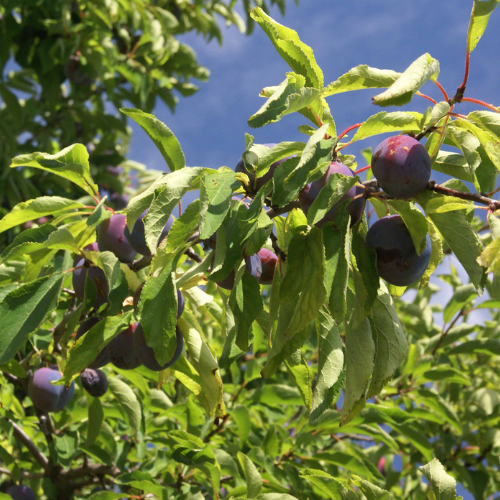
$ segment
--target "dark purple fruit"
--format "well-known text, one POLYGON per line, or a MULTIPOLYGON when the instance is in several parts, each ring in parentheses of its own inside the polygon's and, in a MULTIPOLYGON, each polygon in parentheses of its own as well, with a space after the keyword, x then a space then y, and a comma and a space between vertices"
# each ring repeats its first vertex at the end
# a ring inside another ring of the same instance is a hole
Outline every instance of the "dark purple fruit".
POLYGON ((135 329, 136 329, 139 323, 134 323, 124 330, 111 340, 106 347, 111 363, 118 368, 126 370, 137 368, 141 363, 135 352, 133 338, 135 329))
POLYGON ((153 371, 161 371, 173 365, 179 358, 183 350, 184 342, 182 334, 178 326, 176 328, 176 339, 177 343, 175 351, 171 360, 162 366, 157 361, 155 357, 153 348, 149 347, 146 342, 142 326, 139 324, 135 330, 134 335, 134 347, 138 357, 143 365, 153 371))
MULTIPOLYGON (((77 331, 76 336, 76 340, 77 340, 86 333, 102 319, 98 317, 92 317, 83 321, 80 325, 77 331)), ((88 368, 95 369, 100 368, 104 366, 110 362, 109 353, 105 347, 97 356, 93 362, 87 366, 88 368)))
MULTIPOLYGON (((332 174, 337 173, 351 177, 355 176, 351 169, 342 163, 332 162, 329 168, 321 178, 307 185, 304 189, 299 192, 299 201, 305 214, 307 214, 310 207, 319 194, 321 190, 326 184, 329 178, 332 174)), ((353 186, 326 214, 324 218, 315 224, 320 227, 328 221, 332 221, 336 218, 339 205, 346 200, 354 200, 346 206, 351 218, 351 226, 356 224, 361 218, 363 212, 364 202, 362 195, 364 189, 358 186, 353 186)))
POLYGON ((406 135, 399 135, 385 139, 374 150, 371 167, 373 174, 377 180, 379 185, 390 197, 407 199, 415 196, 426 188, 431 174, 431 160, 424 146, 415 139, 406 135))
MULTIPOLYGON (((99 250, 97 243, 98 242, 94 242, 94 243, 89 244, 84 247, 83 250, 87 251, 91 251, 98 252, 99 250)), ((78 254, 74 260, 73 262, 73 266, 76 267, 77 263, 81 258, 80 254, 78 254)))
MULTIPOLYGON (((177 290, 177 298, 178 302, 177 311, 177 318, 180 317, 184 310, 185 304, 185 300, 180 290, 177 290)), ((133 297, 133 306, 135 311, 137 311, 139 301, 145 282, 144 282, 135 290, 133 297)))
POLYGON ((258 283, 263 284, 272 284, 273 280, 274 272, 278 261, 277 257, 275 253, 263 247, 258 253, 261 261, 262 267, 262 273, 258 283))
MULTIPOLYGON (((253 255, 244 257, 246 267, 246 271, 252 275, 259 280, 262 274, 262 265, 261 260, 258 254, 253 255)), ((225 289, 230 290, 234 287, 235 273, 234 268, 229 274, 229 275, 217 283, 221 287, 225 289)))
MULTIPOLYGON (((133 249, 138 253, 145 256, 151 256, 150 250, 146 243, 145 234, 145 228, 143 220, 149 209, 142 213, 136 221, 132 230, 132 232, 129 232, 128 227, 125 227, 124 234, 133 249)), ((167 235, 174 221, 173 217, 170 216, 162 231, 157 244, 159 244, 167 235)))
POLYGON ((124 234, 126 226, 126 216, 121 214, 115 214, 101 223, 97 228, 97 241, 100 251, 111 251, 121 262, 128 263, 132 261, 137 252, 133 248, 128 241, 124 234))
POLYGON ((110 201, 112 202, 115 209, 117 210, 121 210, 125 209, 128 205, 129 197, 125 194, 120 194, 116 192, 112 192, 109 196, 110 201))
POLYGON ((57 381, 62 378, 62 373, 57 369, 44 367, 35 371, 28 384, 28 394, 33 403, 39 410, 47 412, 57 412, 62 410, 72 398, 74 394, 74 383, 67 389, 62 385, 54 385, 49 382, 53 381, 57 381))
MULTIPOLYGON (((282 163, 293 156, 289 156, 273 163, 266 174, 260 178, 256 179, 254 174, 249 172, 245 166, 242 158, 238 163, 235 168, 235 172, 241 172, 246 174, 249 178, 250 183, 253 188, 256 192, 266 183, 272 178, 277 167, 282 163)), ((263 144, 270 148, 274 147, 277 144, 273 143, 263 144)))
POLYGON ((23 485, 12 485, 7 489, 6 494, 10 496, 14 500, 36 500, 36 496, 32 489, 27 486, 23 485))
POLYGON ((95 397, 99 397, 103 396, 106 392, 108 388, 108 382, 105 373, 98 369, 94 369, 86 368, 80 375, 81 382, 83 387, 91 396, 95 397))
POLYGON ((81 300, 83 300, 85 288, 85 283, 87 276, 91 279, 95 286, 97 291, 96 298, 94 305, 94 308, 98 308, 107 301, 109 290, 108 284, 103 270, 98 267, 91 265, 87 267, 84 265, 86 260, 82 258, 76 262, 75 266, 80 268, 74 270, 72 279, 73 287, 77 297, 81 300))
POLYGON ((431 245, 429 236, 426 237, 426 247, 419 257, 416 251, 411 236, 405 224, 399 215, 391 215, 380 219, 371 226, 367 233, 366 244, 376 250, 377 256, 377 267, 379 275, 389 283, 398 286, 407 286, 420 279, 429 264, 431 253, 431 245))

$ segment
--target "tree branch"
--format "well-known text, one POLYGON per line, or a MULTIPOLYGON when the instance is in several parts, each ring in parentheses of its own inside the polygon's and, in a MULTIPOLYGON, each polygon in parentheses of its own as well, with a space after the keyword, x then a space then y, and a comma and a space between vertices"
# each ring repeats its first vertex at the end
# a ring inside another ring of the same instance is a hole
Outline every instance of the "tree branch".
POLYGON ((276 207, 272 207, 265 213, 271 218, 273 218, 277 216, 288 212, 295 208, 300 208, 300 204, 298 200, 296 200, 281 208, 276 207))
POLYGON ((39 464, 46 472, 50 470, 50 465, 47 458, 40 450, 36 445, 22 429, 14 422, 10 419, 6 420, 11 424, 14 433, 14 437, 18 440, 24 445, 39 464))

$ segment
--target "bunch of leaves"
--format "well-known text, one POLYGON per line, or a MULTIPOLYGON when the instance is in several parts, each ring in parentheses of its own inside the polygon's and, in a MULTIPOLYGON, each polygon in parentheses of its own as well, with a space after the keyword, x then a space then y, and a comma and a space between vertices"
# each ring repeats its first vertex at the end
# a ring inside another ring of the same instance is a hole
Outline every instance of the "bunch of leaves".
MULTIPOLYGON (((263 126, 296 111, 312 122, 299 128, 308 136, 305 142, 285 142, 270 148, 256 144, 249 134, 242 161, 256 177, 264 176, 275 161, 295 155, 278 166, 272 179, 255 192, 246 173, 186 166, 182 150, 171 130, 142 110, 122 110, 148 132, 171 170, 133 197, 126 210, 129 229, 146 208, 145 237, 154 258, 122 264, 109 252, 86 252, 83 246, 95 240, 95 228, 112 213, 99 199, 85 147, 77 143, 55 154, 33 153, 16 157, 10 166, 42 169, 74 183, 95 201, 86 205, 72 199, 48 196, 19 204, 0 221, 0 232, 49 213, 51 222, 21 233, 2 254, 0 268, 0 360, 3 376, 2 423, 6 436, 1 448, 13 480, 24 477, 50 497, 69 491, 85 497, 88 487, 113 480, 129 495, 150 494, 159 498, 251 498, 286 500, 292 498, 456 498, 456 478, 480 499, 498 491, 498 380, 498 313, 483 327, 465 322, 472 308, 497 309, 498 289, 496 258, 498 200, 480 194, 496 186, 500 141, 499 113, 478 110, 466 116, 452 112, 464 98, 465 82, 456 95, 422 112, 380 112, 360 124, 350 142, 341 142, 347 132, 338 134, 326 98, 339 92, 384 87, 388 88, 373 99, 377 105, 407 105, 427 80, 437 81, 439 63, 426 53, 401 74, 360 65, 326 87, 312 51, 296 35, 257 8, 251 14, 293 70, 282 84, 261 91, 267 102, 249 119, 250 126, 263 126), (435 170, 455 176, 440 187, 434 184, 411 200, 393 200, 367 183, 364 196, 377 214, 400 213, 418 250, 429 233, 433 245, 427 273, 401 298, 407 289, 386 284, 377 275, 374 255, 365 244, 367 217, 353 227, 344 209, 332 223, 314 225, 360 178, 333 175, 305 216, 297 202, 298 192, 325 172, 333 158, 355 167, 357 159, 340 151, 360 139, 388 132, 407 132, 425 140, 435 170), (142 367, 130 372, 109 367, 111 393, 102 400, 92 400, 80 390, 65 411, 50 417, 33 411, 24 391, 29 371, 43 363, 58 362, 68 385, 121 329, 136 319, 144 323, 146 337, 155 330, 154 353, 158 360, 170 359, 175 329, 167 311, 176 310, 175 288, 183 290, 188 309, 178 323, 187 346, 184 356, 158 375, 142 367), (83 255, 104 271, 111 291, 108 302, 95 312, 88 296, 79 302, 71 289, 72 255, 83 255), (440 277, 455 289, 452 297, 443 309, 444 327, 435 326, 431 298, 439 290, 428 280, 447 252, 459 261, 471 280, 463 285, 455 274, 440 277), (245 269, 243 258, 265 247, 274 250, 279 258, 272 285, 263 289, 245 269), (187 206, 157 250, 155 245, 167 220, 185 193, 199 188, 201 197, 187 206), (74 343, 72 337, 79 320, 97 313, 107 319, 74 343), (490 207, 489 232, 479 238, 482 223, 474 218, 474 202, 490 207), (130 296, 145 278, 147 299, 134 313, 130 296), (233 290, 227 292, 215 284, 235 272, 233 290), (25 472, 36 449, 47 459, 25 472), (477 295, 487 289, 492 300, 474 307, 477 295), (249 200, 248 209, 233 195, 244 194, 249 200), (15 430, 22 423, 28 440, 15 430), (463 181, 470 182, 478 192, 472 194, 463 181), (216 234, 217 246, 211 251, 211 236, 216 234)), ((467 58, 475 47, 496 4, 475 1, 470 24, 467 58)), ((95 493, 93 498, 120 498, 124 493, 95 493)))

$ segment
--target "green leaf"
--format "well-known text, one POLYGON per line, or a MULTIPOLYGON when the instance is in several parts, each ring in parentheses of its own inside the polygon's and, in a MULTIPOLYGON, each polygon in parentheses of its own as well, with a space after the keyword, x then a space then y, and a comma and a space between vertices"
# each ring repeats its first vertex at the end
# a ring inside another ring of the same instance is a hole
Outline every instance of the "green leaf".
POLYGON ((238 428, 238 432, 240 448, 243 448, 247 441, 250 434, 251 424, 251 420, 249 411, 247 407, 242 405, 237 405, 231 410, 230 414, 232 419, 236 424, 238 428))
MULTIPOLYGON (((471 225, 463 211, 454 211, 445 213, 435 213, 429 214, 429 217, 435 225, 446 242, 465 269, 479 294, 483 291, 485 275, 485 268, 478 264, 477 260, 483 250, 483 248, 477 233, 471 225)), ((416 196, 416 199, 425 210, 430 199, 437 195, 427 191, 416 196)))
POLYGON ((387 381, 390 380, 401 363, 406 357, 408 350, 408 344, 402 327, 393 304, 392 298, 384 284, 382 284, 376 300, 373 304, 371 322, 375 347, 374 369, 370 387, 367 394, 368 399, 378 394, 387 381))
POLYGON ((393 132, 404 131, 408 132, 410 131, 419 132, 421 129, 422 114, 415 112, 404 112, 400 111, 387 113, 382 111, 368 118, 357 130, 354 136, 350 141, 351 143, 360 140, 376 135, 393 132))
POLYGON ((144 432, 144 424, 141 405, 136 395, 130 386, 117 377, 109 377, 108 382, 109 390, 117 400, 129 419, 130 426, 135 435, 137 435, 140 441, 144 432))
POLYGON ((344 92, 372 88, 386 88, 391 86, 399 77, 400 73, 390 70, 382 70, 364 65, 360 65, 353 68, 323 89, 322 96, 325 97, 344 92))
POLYGON ((318 88, 305 87, 305 78, 299 74, 293 73, 287 73, 287 78, 276 88, 274 92, 255 114, 251 116, 248 121, 248 125, 253 128, 258 128, 268 124, 276 122, 286 115, 300 110, 309 105, 320 96, 321 92, 318 88))
POLYGON ((492 0, 486 1, 474 0, 471 16, 468 29, 468 49, 470 53, 475 49, 487 26, 491 14, 500 2, 500 0, 492 0))
POLYGON ((329 308, 333 319, 339 323, 343 321, 347 312, 346 303, 347 284, 349 273, 350 247, 350 217, 347 210, 339 210, 338 214, 333 224, 325 224, 322 228, 325 253, 325 271, 324 280, 326 289, 329 294, 329 308))
POLYGON ((461 210, 468 210, 469 212, 474 209, 474 203, 470 200, 462 200, 452 196, 444 195, 440 197, 436 197, 432 199, 427 203, 426 208, 427 213, 444 213, 452 211, 461 210))
POLYGON ((478 258, 477 263, 486 268, 487 268, 487 272, 493 272, 495 276, 500 276, 500 238, 494 240, 486 246, 478 258))
POLYGON ((248 349, 250 342, 249 334, 252 323, 256 319, 263 307, 259 284, 255 277, 248 273, 244 262, 242 262, 239 270, 235 278, 235 284, 232 290, 229 303, 235 319, 236 336, 235 343, 243 352, 248 349))
MULTIPOLYGON (((167 235, 166 242, 164 249, 165 254, 172 254, 185 244, 198 227, 200 212, 200 200, 196 200, 187 206, 181 216, 175 220, 167 235)), ((160 249, 157 254, 158 256, 160 253, 160 249)), ((160 245, 161 250, 162 245, 160 245)))
POLYGON ((114 315, 119 313, 122 309, 123 301, 130 295, 129 292, 128 285, 124 271, 120 267, 120 263, 116 256, 111 251, 107 251, 103 252, 100 252, 97 260, 97 264, 104 272, 108 285, 109 292, 108 297, 110 304, 109 315, 114 315))
POLYGON ((343 384, 345 378, 344 361, 344 355, 342 343, 338 330, 335 323, 325 309, 321 309, 316 320, 319 341, 318 346, 318 372, 316 384, 314 389, 312 407, 309 422, 312 424, 328 409, 338 394, 343 384))
POLYGON ((432 164, 432 169, 457 178, 467 182, 474 182, 474 173, 470 171, 469 165, 463 155, 440 150, 437 155, 432 164))
POLYGON ((289 385, 273 384, 268 384, 263 387, 260 396, 260 402, 272 406, 285 406, 289 405, 296 406, 302 405, 303 401, 299 391, 294 387, 290 387, 289 385))
POLYGON ((166 162, 172 172, 183 169, 186 166, 184 153, 177 139, 171 130, 164 124, 152 115, 144 112, 138 109, 126 108, 121 108, 120 111, 134 120, 148 135, 152 140, 162 155, 166 162))
POLYGON ((206 343, 197 330, 188 320, 190 316, 185 316, 178 319, 178 326, 180 327, 184 337, 186 347, 190 354, 190 359, 194 367, 199 375, 202 388, 200 399, 204 407, 208 417, 214 416, 222 418, 226 412, 224 403, 222 398, 223 394, 223 389, 222 380, 218 371, 219 367, 217 362, 206 343))
POLYGON ((146 496, 150 494, 159 499, 167 499, 169 495, 168 490, 160 485, 157 480, 155 480, 149 472, 136 470, 132 472, 120 474, 116 479, 116 482, 121 485, 125 485, 130 488, 134 488, 140 491, 146 496))
POLYGON ((44 320, 57 306, 58 298, 64 275, 59 272, 24 284, 13 290, 6 296, 0 304, 0 363, 4 363, 10 360, 22 346, 32 332, 39 328, 44 320))
POLYGON ((68 357, 64 372, 64 382, 68 386, 74 378, 91 363, 104 348, 118 333, 127 328, 132 317, 133 312, 127 312, 121 315, 105 318, 92 327, 87 333, 77 340, 74 346, 69 350, 68 357))
POLYGON ((255 149, 255 145, 243 153, 242 158, 244 161, 246 166, 250 171, 255 173, 256 178, 262 177, 268 172, 271 165, 277 161, 292 155, 301 154, 305 146, 304 142, 282 142, 270 148, 265 147, 260 152, 260 154, 256 154, 255 149))
POLYGON ((446 305, 444 309, 443 315, 443 319, 444 323, 450 322, 455 315, 457 313, 468 303, 472 300, 477 297, 474 285, 469 283, 465 285, 460 285, 456 287, 452 296, 446 305))
POLYGON ((305 359, 302 357, 300 349, 298 349, 286 360, 286 364, 288 371, 293 379, 302 397, 305 406, 310 410, 312 405, 312 376, 311 371, 305 359))
POLYGON ((176 334, 177 312, 177 296, 172 273, 172 261, 161 272, 157 277, 153 276, 148 279, 145 284, 142 291, 137 311, 144 334, 146 344, 150 347, 154 349, 155 357, 158 363, 163 366, 172 359, 177 346, 176 334))
POLYGON ((345 424, 352 420, 361 410, 364 406, 366 402, 365 394, 370 378, 375 366, 375 345, 369 320, 366 318, 355 327, 350 322, 347 328, 345 337, 346 351, 346 370, 345 399, 343 404, 341 422, 345 424))
POLYGON ((300 472, 300 476, 320 490, 328 498, 332 500, 358 500, 359 497, 345 484, 324 471, 315 469, 302 469, 300 472))
POLYGON ((429 264, 420 281, 420 288, 426 287, 428 285, 430 277, 442 260, 444 255, 442 242, 442 238, 439 232, 434 224, 430 219, 426 219, 428 226, 428 232, 431 242, 431 255, 429 264))
POLYGON ((322 71, 316 63, 312 49, 301 41, 295 31, 284 26, 276 22, 270 17, 259 7, 255 7, 251 12, 251 16, 261 27, 268 36, 281 57, 284 59, 294 72, 304 76, 306 79, 306 86, 322 90, 324 83, 324 79, 322 71))
POLYGON ((366 496, 367 500, 390 500, 391 497, 389 492, 365 480, 360 477, 355 475, 351 475, 351 479, 365 496, 366 496))
POLYGON ((247 494, 248 498, 252 498, 256 497, 260 494, 262 487, 262 478, 258 470, 251 460, 244 454, 238 451, 237 457, 246 479, 247 485, 247 494))
POLYGON ((55 196, 51 197, 41 197, 17 204, 5 217, 0 220, 0 233, 25 222, 45 216, 50 215, 56 216, 70 212, 76 209, 81 209, 85 207, 79 202, 55 196))
POLYGON ((83 144, 74 144, 53 155, 46 153, 37 152, 33 153, 16 156, 12 161, 10 168, 25 167, 29 167, 36 168, 47 171, 64 178, 72 182, 81 188, 88 194, 93 197, 98 197, 98 187, 94 182, 91 176, 88 159, 89 155, 86 148, 83 144))
POLYGON ((233 191, 237 189, 240 184, 235 178, 235 173, 231 171, 221 171, 208 174, 202 177, 200 185, 200 212, 199 216, 200 232, 200 239, 208 239, 219 227, 222 223, 229 209, 230 202, 233 191))
MULTIPOLYGON (((307 216, 309 225, 314 225, 325 217, 327 213, 335 204, 339 202, 344 195, 355 185, 359 182, 359 178, 357 176, 353 177, 343 175, 341 174, 336 173, 330 175, 325 185, 320 191, 318 195, 314 200, 308 211, 307 216)), ((345 206, 342 208, 339 207, 337 213, 346 212, 345 206)))
POLYGON ((419 467, 419 471, 426 477, 430 484, 430 491, 434 496, 434 500, 454 500, 457 498, 456 493, 456 482, 454 478, 447 474, 443 466, 438 459, 434 459, 424 466, 419 467))
POLYGON ((99 435, 104 417, 102 406, 99 398, 92 398, 92 400, 88 407, 88 415, 87 434, 86 447, 90 447, 95 441, 99 435))
POLYGON ((372 98, 374 104, 382 106, 398 105, 399 106, 409 103, 414 95, 424 83, 430 79, 435 80, 439 73, 439 62, 433 58, 428 53, 423 55, 413 62, 398 78, 386 91, 372 98))
POLYGON ((445 365, 427 371, 422 375, 425 379, 433 381, 444 381, 447 383, 454 383, 463 385, 470 386, 471 380, 460 371, 454 368, 445 365))

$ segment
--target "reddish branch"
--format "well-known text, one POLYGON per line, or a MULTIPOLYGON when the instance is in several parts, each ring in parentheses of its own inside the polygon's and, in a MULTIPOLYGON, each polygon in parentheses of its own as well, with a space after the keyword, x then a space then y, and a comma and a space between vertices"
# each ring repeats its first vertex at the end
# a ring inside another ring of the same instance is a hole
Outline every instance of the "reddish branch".
POLYGON ((348 133, 353 130, 360 127, 362 124, 363 123, 358 123, 349 127, 339 134, 337 138, 339 140, 348 133))
POLYGON ((499 109, 492 105, 480 100, 472 98, 465 97, 461 97, 461 102, 469 102, 477 104, 483 106, 492 110, 498 113, 500 113, 499 109))

